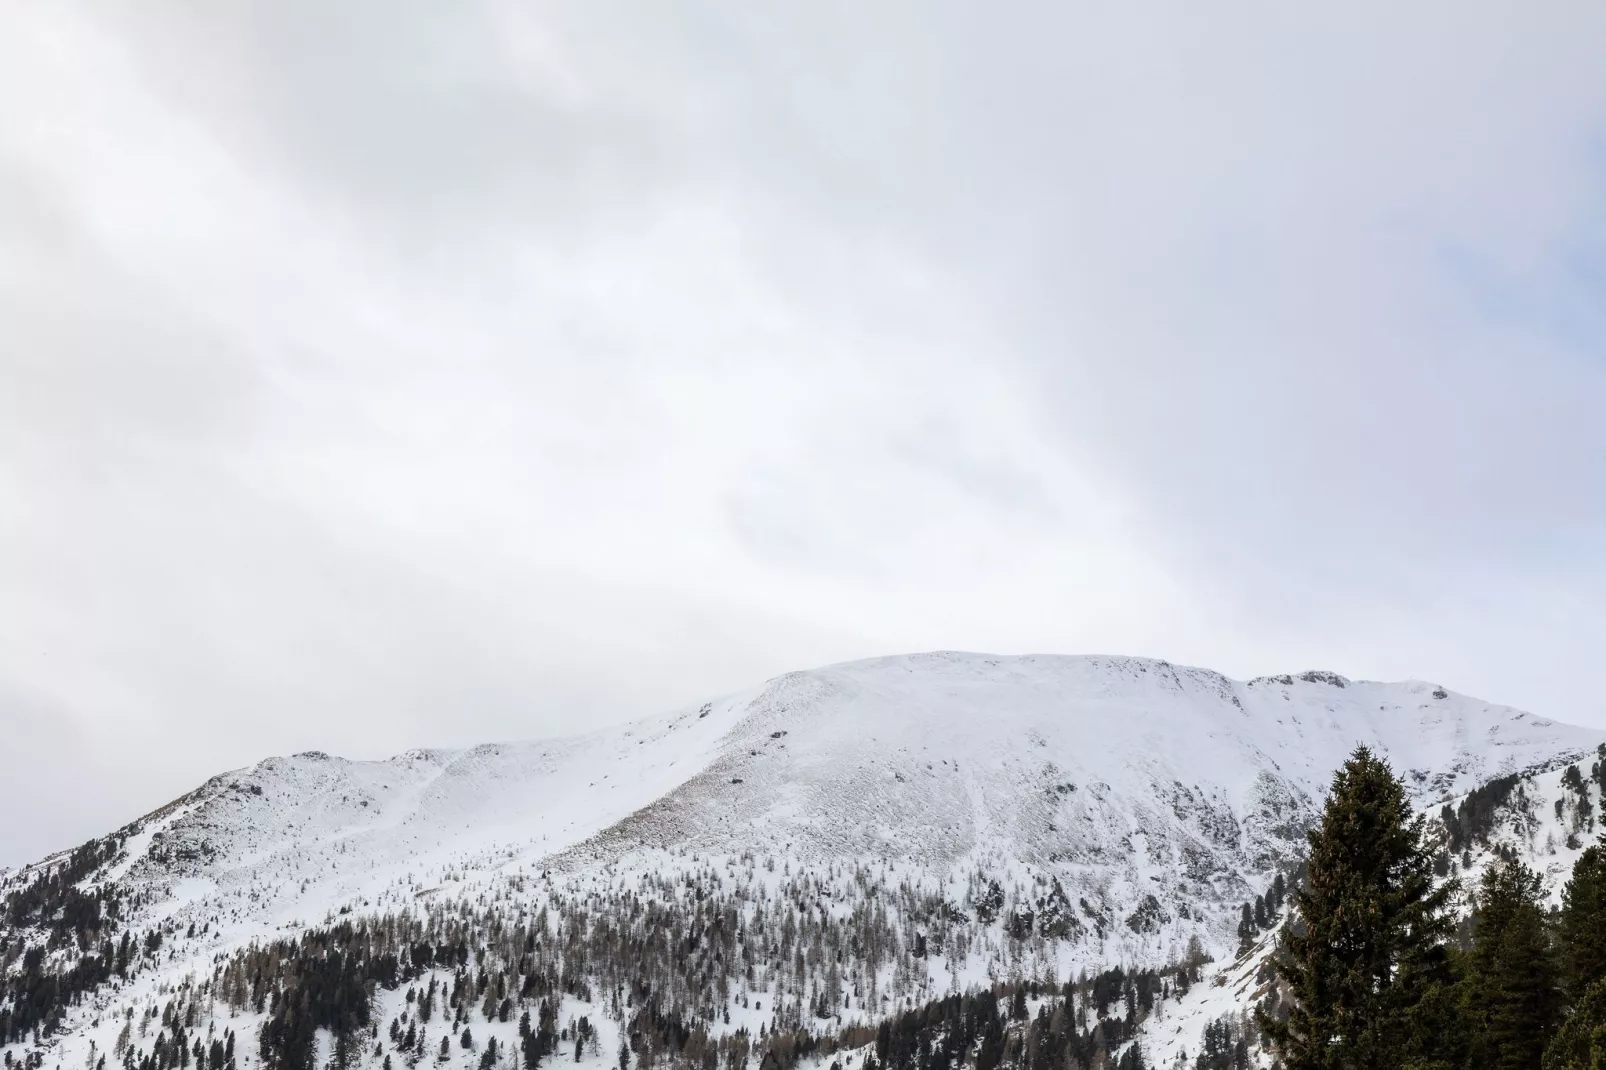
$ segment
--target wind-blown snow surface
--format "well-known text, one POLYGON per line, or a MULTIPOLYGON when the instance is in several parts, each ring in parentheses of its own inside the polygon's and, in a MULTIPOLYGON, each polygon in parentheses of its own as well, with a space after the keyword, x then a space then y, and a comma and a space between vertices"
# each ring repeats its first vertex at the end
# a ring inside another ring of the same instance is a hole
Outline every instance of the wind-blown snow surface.
MULTIPOLYGON (((1334 769, 1362 742, 1385 754, 1425 808, 1505 773, 1559 765, 1594 749, 1606 736, 1418 683, 1365 683, 1322 672, 1236 682, 1213 672, 1144 659, 939 653, 878 659, 785 675, 752 691, 628 726, 564 740, 486 745, 462 751, 413 751, 382 762, 354 762, 315 753, 273 759, 227 774, 122 831, 123 855, 91 882, 117 882, 138 905, 134 925, 211 921, 203 937, 179 941, 169 969, 176 976, 225 949, 321 923, 338 911, 407 910, 432 897, 472 894, 524 876, 547 875, 527 893, 714 858, 774 860, 788 871, 845 864, 889 867, 957 902, 978 872, 1025 898, 1057 881, 1078 913, 1073 935, 1045 952, 1062 977, 1074 969, 1173 962, 1192 935, 1221 958, 1235 946, 1236 904, 1264 890, 1276 868, 1296 858, 1334 769)), ((985 976, 988 940, 979 941, 973 961, 944 963, 945 983, 985 976)))

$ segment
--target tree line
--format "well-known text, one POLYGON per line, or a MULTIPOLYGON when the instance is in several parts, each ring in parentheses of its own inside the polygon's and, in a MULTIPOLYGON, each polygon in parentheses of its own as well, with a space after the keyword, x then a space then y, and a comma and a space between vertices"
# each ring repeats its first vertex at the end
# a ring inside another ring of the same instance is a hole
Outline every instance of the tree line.
MULTIPOLYGON (((1582 851, 1564 887, 1559 911, 1547 910, 1542 878, 1510 854, 1496 858, 1470 891, 1471 923, 1467 940, 1459 939, 1453 908, 1463 890, 1458 880, 1435 873, 1439 845, 1420 815, 1413 815, 1403 786, 1387 764, 1362 747, 1337 772, 1319 825, 1310 834, 1306 875, 1292 898, 1295 914, 1284 930, 1275 964, 1281 989, 1259 1009, 1258 1021, 1283 1070, 1595 1070, 1606 1065, 1606 849, 1597 844, 1582 851)), ((1473 794, 1447 824, 1457 845, 1487 829, 1492 800, 1521 788, 1505 779, 1473 794)))

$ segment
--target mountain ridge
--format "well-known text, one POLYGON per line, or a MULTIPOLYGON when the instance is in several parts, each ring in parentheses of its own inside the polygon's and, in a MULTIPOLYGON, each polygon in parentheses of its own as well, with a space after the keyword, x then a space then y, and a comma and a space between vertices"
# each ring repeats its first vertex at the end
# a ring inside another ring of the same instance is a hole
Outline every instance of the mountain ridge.
MULTIPOLYGON (((353 761, 310 750, 229 771, 91 845, 73 887, 118 901, 116 924, 128 932, 160 933, 163 960, 116 999, 138 1000, 139 983, 160 986, 284 934, 309 933, 340 918, 443 917, 468 909, 487 926, 549 906, 584 928, 611 916, 572 912, 655 886, 691 911, 709 893, 741 915, 773 895, 830 903, 822 925, 872 925, 880 951, 842 968, 901 1000, 1002 976, 1069 976, 1119 965, 1154 970, 1203 954, 1225 960, 1237 944, 1238 906, 1296 867, 1332 771, 1359 742, 1388 755, 1420 808, 1428 811, 1499 777, 1545 776, 1606 743, 1606 734, 1460 695, 1428 682, 1372 683, 1320 670, 1243 680, 1155 659, 939 652, 868 659, 786 674, 744 691, 627 724, 555 739, 409 750, 380 761, 353 761)), ((813 998, 778 973, 733 982, 773 1010, 734 1019, 778 1028, 813 998)), ((79 857, 63 852, 0 879, 0 897, 79 857)), ((63 1011, 63 1043, 91 1030, 63 1011)), ((800 973, 815 989, 833 984, 821 964, 800 973)), ((33 930, 15 926, 0 936, 20 948, 33 930)), ((853 1012, 869 1024, 885 1011, 866 1006, 853 1012)))
MULTIPOLYGON (((412 854, 463 822, 488 850, 507 845, 570 865, 643 847, 741 848, 740 837, 721 832, 735 813, 810 851, 918 855, 950 865, 1001 835, 1027 860, 1046 864, 1059 847, 1088 849, 1098 844, 1050 841, 1051 811, 1103 809, 1097 796, 1117 790, 1098 766, 1139 770, 1146 788, 1221 821, 1230 840, 1233 821, 1294 807, 1309 816, 1331 770, 1356 742, 1369 742, 1388 754, 1419 802, 1451 795, 1548 758, 1582 754, 1603 735, 1468 698, 1426 682, 1372 683, 1317 670, 1236 682, 1217 672, 1151 659, 1092 656, 1001 656, 942 651, 853 661, 779 676, 755 688, 667 714, 579 735, 460 748, 416 748, 379 761, 354 761, 311 750, 230 771, 116 832, 132 839, 154 824, 158 861, 185 873, 219 852, 245 866, 277 851, 303 852, 367 838, 412 854), (845 805, 861 811, 848 829, 833 816, 845 805), (1043 798, 1018 799, 1022 784, 1035 784, 1043 798), (885 835, 877 835, 870 813, 890 818, 885 835), (1412 734, 1438 736, 1431 755, 1412 734), (1084 743, 1111 755, 1090 763, 1084 743), (1000 733, 1020 736, 994 747, 1000 733), (1345 722, 1334 719, 1341 698, 1345 722)), ((1263 850, 1298 838, 1267 830, 1258 839, 1263 850)))

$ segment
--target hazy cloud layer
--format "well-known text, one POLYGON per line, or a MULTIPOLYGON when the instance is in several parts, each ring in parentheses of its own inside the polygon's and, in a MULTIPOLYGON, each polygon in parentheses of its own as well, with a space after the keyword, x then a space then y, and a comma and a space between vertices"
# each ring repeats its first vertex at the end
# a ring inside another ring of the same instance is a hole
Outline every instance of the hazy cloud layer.
POLYGON ((371 758, 414 746, 576 731, 834 659, 936 647, 1152 654, 1245 675, 1318 666, 1371 677, 1419 676, 1569 720, 1606 725, 1597 671, 1606 607, 1606 8, 1599 4, 1146 5, 392 3, 0 4, 0 808, 0 865, 101 832, 223 768, 306 747, 371 758))

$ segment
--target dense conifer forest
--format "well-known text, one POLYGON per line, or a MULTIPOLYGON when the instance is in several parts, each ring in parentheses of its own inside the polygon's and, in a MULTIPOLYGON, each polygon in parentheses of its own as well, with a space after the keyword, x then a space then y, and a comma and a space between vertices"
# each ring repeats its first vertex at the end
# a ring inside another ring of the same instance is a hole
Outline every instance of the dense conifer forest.
MULTIPOLYGON (((565 996, 601 1008, 629 1037, 621 1062, 646 1070, 658 1065, 788 1070, 807 1057, 829 1058, 874 1043, 874 1059, 886 1067, 1076 1068, 1123 1058, 1122 1067, 1142 1066, 1142 1055, 1130 1042, 1137 1025, 1160 1003, 1198 982, 1202 956, 1164 971, 1111 969, 1082 980, 1000 983, 960 996, 933 999, 906 964, 966 935, 949 907, 910 945, 876 905, 837 918, 815 901, 807 885, 789 884, 777 900, 751 902, 724 892, 707 872, 676 885, 665 882, 614 898, 566 899, 526 917, 494 904, 350 921, 240 951, 142 1016, 139 1039, 125 1036, 112 1054, 128 1070, 233 1070, 235 1037, 202 1039, 191 1032, 222 1009, 261 1018, 254 1050, 267 1070, 315 1070, 318 1032, 331 1034, 335 1066, 351 1066, 370 1051, 392 1066, 414 1067, 433 1056, 432 1043, 472 1044, 472 1030, 490 1023, 520 1022, 518 1052, 492 1053, 487 1066, 518 1061, 531 1070, 567 1045, 585 1046, 590 1023, 557 1021, 565 996), (778 995, 757 1032, 728 1028, 732 1004, 750 1005, 759 991, 778 995), (376 995, 405 991, 405 1011, 386 1023, 375 1018, 376 995), (842 1026, 845 1011, 881 1006, 880 1027, 842 1026)), ((983 882, 979 899, 990 903, 996 886, 983 882)))

